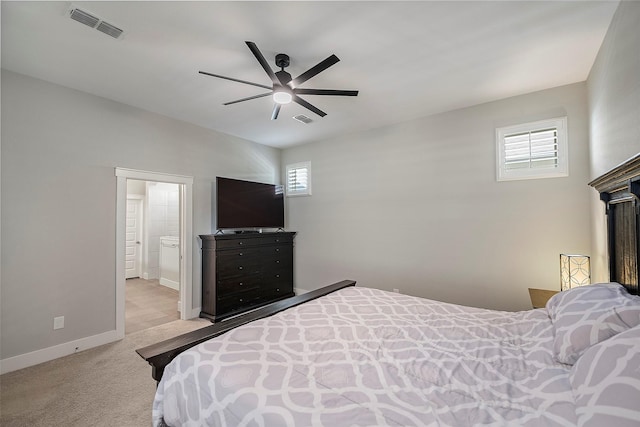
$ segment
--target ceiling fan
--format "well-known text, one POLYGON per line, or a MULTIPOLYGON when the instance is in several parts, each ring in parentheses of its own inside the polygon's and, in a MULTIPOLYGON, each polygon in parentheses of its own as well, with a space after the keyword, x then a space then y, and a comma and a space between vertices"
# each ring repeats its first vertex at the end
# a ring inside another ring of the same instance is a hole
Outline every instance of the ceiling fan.
POLYGON ((288 55, 281 53, 276 55, 275 62, 281 71, 274 72, 254 42, 246 41, 247 45, 271 80, 274 85, 270 86, 201 71, 198 73, 264 88, 271 90, 269 92, 229 102, 222 105, 228 105, 272 95, 275 103, 271 118, 271 120, 277 119, 281 106, 293 101, 322 117, 327 116, 324 112, 297 95, 322 95, 345 96, 358 96, 358 90, 311 89, 299 88, 300 85, 325 70, 339 61, 337 55, 332 55, 295 78, 283 69, 290 65, 290 59, 288 55))

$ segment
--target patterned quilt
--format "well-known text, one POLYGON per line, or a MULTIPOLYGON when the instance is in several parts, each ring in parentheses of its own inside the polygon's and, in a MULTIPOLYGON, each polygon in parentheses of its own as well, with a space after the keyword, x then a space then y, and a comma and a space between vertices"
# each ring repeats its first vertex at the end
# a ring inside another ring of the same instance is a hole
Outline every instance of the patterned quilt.
POLYGON ((554 361, 552 324, 545 309, 519 312, 504 312, 466 307, 361 287, 350 287, 267 318, 243 326, 182 353, 166 368, 153 405, 154 426, 332 426, 568 426, 576 424, 576 410, 569 380, 570 366, 554 361))

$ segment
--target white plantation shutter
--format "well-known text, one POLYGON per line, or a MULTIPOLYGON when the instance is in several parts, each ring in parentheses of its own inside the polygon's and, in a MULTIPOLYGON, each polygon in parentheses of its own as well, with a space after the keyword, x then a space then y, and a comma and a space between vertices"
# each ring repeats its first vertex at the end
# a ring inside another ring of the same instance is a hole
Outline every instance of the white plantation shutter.
POLYGON ((558 155, 557 130, 554 128, 510 135, 505 136, 504 140, 505 160, 505 168, 508 170, 526 168, 553 168, 557 167, 558 155))
POLYGON ((561 118, 497 129, 497 146, 498 154, 497 175, 499 181, 508 180, 558 177, 568 175, 567 156, 566 118, 561 118))
POLYGON ((307 195, 311 195, 311 167, 310 162, 302 162, 304 163, 291 164, 286 167, 286 184, 287 196, 307 195))

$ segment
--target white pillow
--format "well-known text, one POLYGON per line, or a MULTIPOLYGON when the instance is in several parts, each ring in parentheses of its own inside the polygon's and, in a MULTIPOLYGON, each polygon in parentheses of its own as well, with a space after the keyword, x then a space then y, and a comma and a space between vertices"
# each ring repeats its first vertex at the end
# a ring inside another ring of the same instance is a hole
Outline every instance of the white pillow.
POLYGON ((545 305, 554 327, 554 355, 559 362, 567 364, 574 364, 578 359, 589 347, 628 329, 640 324, 640 297, 629 294, 623 286, 617 283, 609 283, 584 286, 561 292, 553 296, 545 305))
POLYGON ((575 398, 578 427, 599 427, 604 426, 617 427, 640 426, 640 326, 636 326, 588 349, 570 370, 569 378, 575 398))

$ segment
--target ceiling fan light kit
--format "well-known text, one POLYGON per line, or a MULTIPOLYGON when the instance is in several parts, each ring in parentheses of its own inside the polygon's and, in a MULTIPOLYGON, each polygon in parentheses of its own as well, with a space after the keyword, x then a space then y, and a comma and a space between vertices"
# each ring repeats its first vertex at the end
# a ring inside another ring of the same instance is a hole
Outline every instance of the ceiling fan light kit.
POLYGON ((271 90, 271 92, 261 94, 224 103, 224 106, 272 95, 275 103, 271 118, 273 120, 277 119, 281 106, 289 103, 294 102, 322 117, 326 116, 326 113, 303 99, 299 95, 358 96, 358 90, 312 89, 299 88, 300 85, 340 61, 334 54, 330 56, 294 79, 289 73, 284 70, 291 63, 288 55, 280 53, 275 56, 275 63, 281 70, 274 72, 254 42, 246 41, 247 45, 271 80, 272 87, 265 85, 201 71, 200 74, 211 76, 271 90))
POLYGON ((274 90, 273 95, 273 100, 278 104, 284 105, 285 104, 289 104, 292 100, 293 99, 292 94, 288 91, 282 88, 280 89, 274 90))

